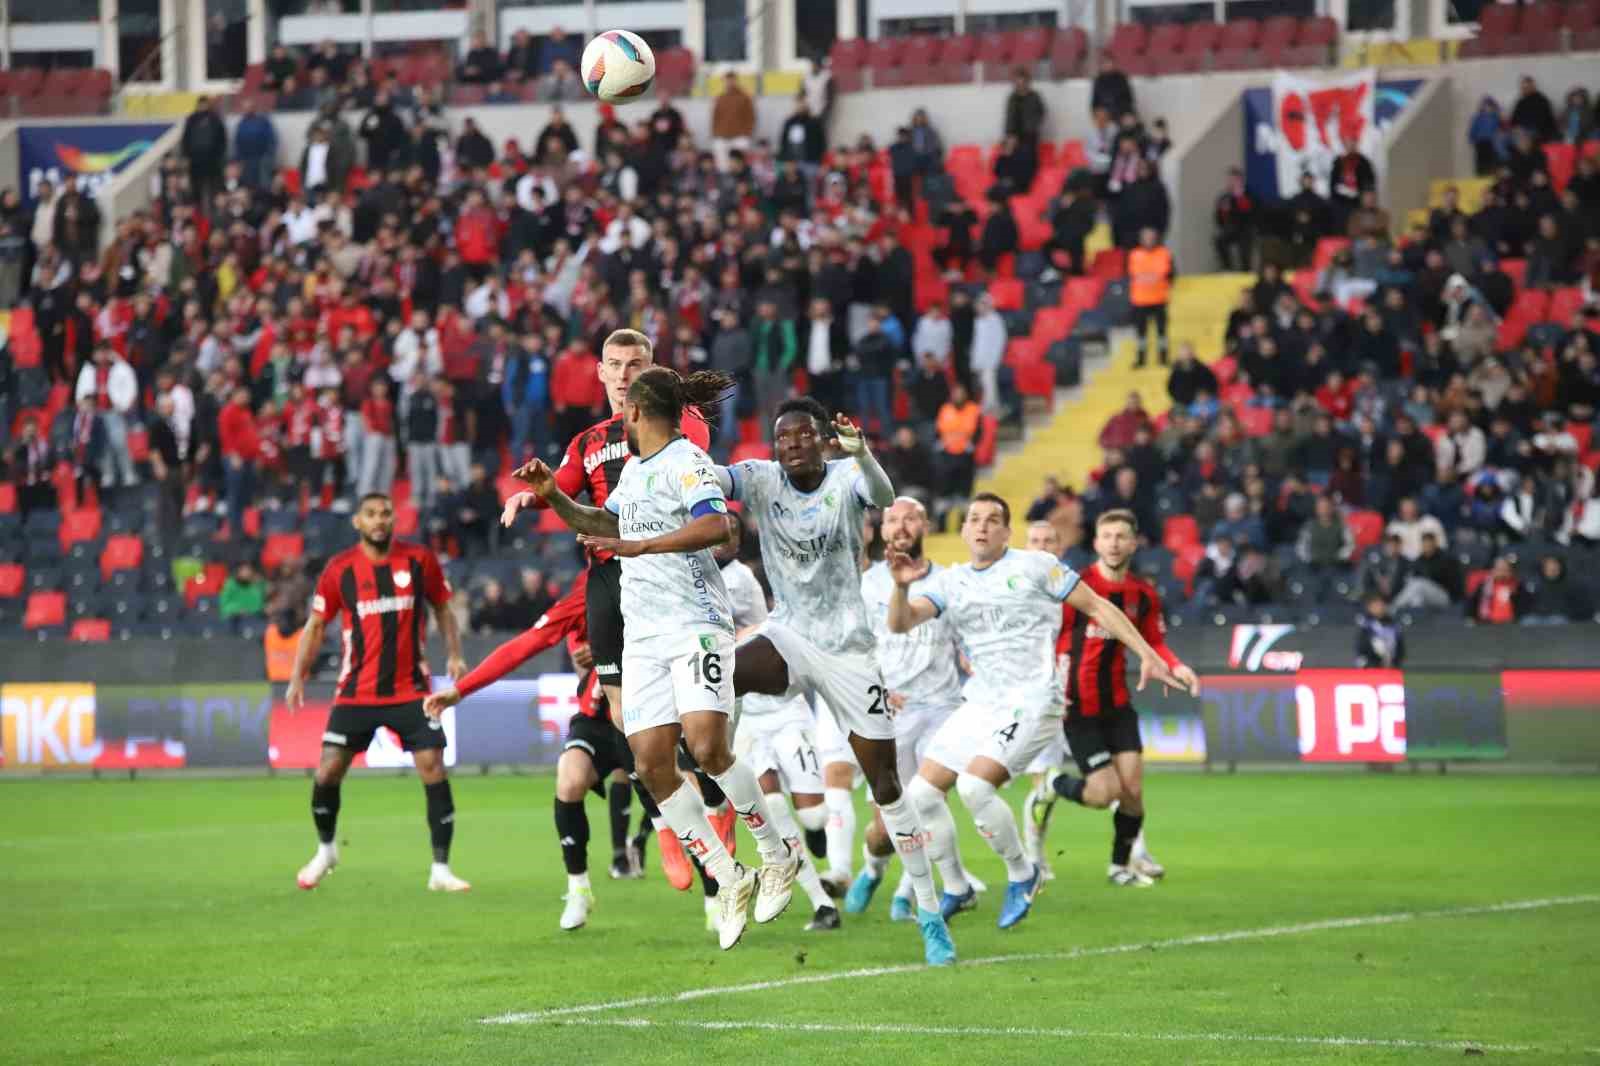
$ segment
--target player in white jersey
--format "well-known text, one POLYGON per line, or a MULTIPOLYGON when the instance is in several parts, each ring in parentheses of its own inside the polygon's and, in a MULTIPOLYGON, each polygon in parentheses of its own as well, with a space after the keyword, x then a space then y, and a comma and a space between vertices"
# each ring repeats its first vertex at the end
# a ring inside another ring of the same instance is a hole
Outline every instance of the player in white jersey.
MULTIPOLYGON (((939 618, 906 634, 891 633, 887 626, 888 603, 895 585, 886 562, 877 562, 862 575, 862 593, 871 617, 880 668, 891 693, 900 778, 931 839, 940 841, 928 850, 948 857, 940 872, 945 881, 940 910, 946 920, 976 903, 976 894, 982 887, 961 865, 954 824, 945 795, 916 775, 928 743, 960 703, 959 649, 948 621, 939 618)), ((923 539, 929 522, 923 505, 911 497, 899 497, 883 512, 882 535, 886 547, 906 554, 926 571, 912 586, 913 594, 939 567, 923 557, 923 539)), ((865 867, 846 896, 846 912, 864 911, 881 880, 893 849, 880 822, 868 828, 864 851, 865 867)), ((912 912, 909 878, 903 877, 891 904, 891 920, 909 920, 912 912)))
POLYGON ((1050 554, 1010 548, 1010 511, 1006 501, 992 493, 979 493, 969 504, 961 531, 972 561, 933 573, 913 595, 911 585, 923 576, 923 568, 903 552, 890 550, 886 559, 895 584, 888 608, 888 628, 902 634, 941 617, 948 618, 974 670, 962 691, 963 704, 935 736, 919 774, 943 792, 955 785, 981 833, 1005 863, 1009 882, 998 920, 1000 929, 1013 927, 1027 915, 1041 883, 1039 868, 1025 858, 1014 815, 996 791, 1024 769, 1062 727, 1063 691, 1056 665, 1056 644, 1062 622, 1062 602, 1089 616, 1140 657, 1140 690, 1150 678, 1178 687, 1184 686, 1121 610, 1080 582, 1077 574, 1050 554))
POLYGON ((893 502, 893 488, 856 427, 841 415, 831 424, 842 448, 853 458, 826 462, 821 448, 829 424, 824 410, 813 400, 802 398, 780 404, 773 429, 777 461, 749 461, 732 465, 724 474, 731 498, 742 501, 758 526, 764 569, 774 595, 775 609, 759 634, 738 647, 734 690, 739 694, 791 695, 798 692, 820 696, 848 738, 885 824, 913 881, 926 962, 936 965, 954 963, 956 952, 940 910, 919 818, 902 793, 887 689, 874 655, 875 642, 860 588, 860 564, 864 510, 893 502))
MULTIPOLYGON (((1068 753, 1064 733, 1057 733, 1026 769, 1033 783, 1027 799, 1023 831, 1025 856, 1039 867, 1044 883, 1053 880, 1055 876, 1047 858, 1045 842, 1055 802, 1059 798, 1050 784, 1055 769, 1066 764, 1068 753)), ((1031 522, 1026 531, 1025 547, 1030 550, 1046 552, 1058 558, 1061 554, 1061 537, 1059 531, 1048 521, 1031 522)))
POLYGON ((734 652, 734 627, 728 594, 711 550, 731 535, 724 493, 711 459, 678 432, 684 406, 714 408, 733 383, 724 375, 701 372, 684 379, 668 368, 642 371, 629 389, 623 415, 630 458, 603 509, 578 505, 558 487, 548 466, 536 459, 517 472, 592 549, 611 552, 622 559, 621 595, 624 617, 623 726, 639 775, 677 836, 719 883, 719 941, 725 951, 742 938, 753 893, 756 922, 774 921, 788 905, 801 860, 771 821, 755 775, 732 756, 727 719, 734 707, 730 666, 734 652), (676 746, 683 737, 699 765, 717 782, 755 838, 764 861, 758 874, 732 859, 712 828, 698 794, 678 776, 676 746))
MULTIPOLYGON (((797 880, 811 904, 813 915, 806 931, 830 931, 840 928, 841 920, 802 842, 802 830, 813 832, 822 829, 827 818, 811 708, 800 694, 785 698, 752 694, 737 700, 733 744, 734 756, 756 773, 774 822, 782 836, 803 856, 797 880)), ((737 639, 742 641, 757 633, 769 615, 765 593, 751 569, 737 559, 742 530, 740 523, 733 522, 734 535, 715 551, 732 604, 737 639)))

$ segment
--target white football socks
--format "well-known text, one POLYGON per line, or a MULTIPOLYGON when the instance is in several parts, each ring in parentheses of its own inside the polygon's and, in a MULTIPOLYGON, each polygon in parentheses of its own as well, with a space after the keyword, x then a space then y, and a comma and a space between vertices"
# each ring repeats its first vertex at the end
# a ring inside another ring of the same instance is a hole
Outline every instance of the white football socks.
POLYGON ((946 891, 954 895, 963 895, 970 889, 957 844, 957 829, 945 795, 923 777, 915 776, 906 789, 906 795, 913 805, 927 834, 927 855, 938 869, 946 891))
POLYGON ((826 839, 826 849, 830 876, 848 882, 852 877, 853 849, 857 826, 857 818, 852 794, 849 789, 829 787, 824 792, 825 806, 828 812, 828 819, 824 828, 826 839))
POLYGON ((1026 880, 1032 876, 1033 866, 1026 859, 1014 815, 1009 806, 999 798, 994 785, 974 775, 963 773, 958 778, 958 790, 979 831, 1005 863, 1009 880, 1014 882, 1026 880))
POLYGON ((750 769, 735 759, 724 773, 711 776, 723 790, 737 815, 756 840, 763 859, 769 862, 781 862, 785 857, 787 849, 784 839, 772 822, 769 810, 756 777, 750 769))
POLYGON ((939 908, 938 898, 924 844, 924 832, 916 813, 902 794, 893 804, 879 804, 880 815, 911 880, 918 906, 921 910, 937 913, 939 908))
POLYGON ((702 865, 712 878, 721 884, 727 884, 737 879, 739 866, 728 853, 706 817, 706 811, 698 793, 690 786, 680 783, 679 787, 671 796, 657 802, 663 817, 689 853, 698 857, 702 865))

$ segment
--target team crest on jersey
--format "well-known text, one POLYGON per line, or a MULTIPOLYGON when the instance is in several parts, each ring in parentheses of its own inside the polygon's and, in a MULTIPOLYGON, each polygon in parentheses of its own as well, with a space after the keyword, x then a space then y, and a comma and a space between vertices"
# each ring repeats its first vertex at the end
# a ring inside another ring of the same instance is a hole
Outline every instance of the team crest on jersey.
POLYGON ((837 494, 832 490, 830 490, 823 495, 823 503, 827 509, 832 510, 837 507, 837 494))
POLYGON ((1006 582, 1008 590, 1017 591, 1022 588, 1022 578, 1018 575, 1013 575, 1008 577, 1006 582))
POLYGON ((703 651, 716 651, 716 641, 711 635, 705 634, 699 636, 699 643, 703 651))
POLYGON ((646 493, 653 493, 655 484, 657 480, 658 475, 654 473, 646 475, 645 489, 646 493))
POLYGON ((403 570, 394 572, 393 577, 396 587, 402 589, 409 587, 411 583, 412 578, 409 570, 403 570))

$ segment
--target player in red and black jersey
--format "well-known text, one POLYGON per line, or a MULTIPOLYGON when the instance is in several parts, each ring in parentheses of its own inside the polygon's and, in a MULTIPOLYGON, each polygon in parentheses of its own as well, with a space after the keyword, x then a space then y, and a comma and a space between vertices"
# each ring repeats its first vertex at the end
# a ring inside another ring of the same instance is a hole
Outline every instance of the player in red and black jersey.
POLYGON ((454 807, 443 755, 447 740, 441 725, 422 710, 431 685, 423 647, 428 623, 424 608, 430 606, 447 648, 447 672, 454 679, 465 673, 459 629, 448 607, 451 591, 433 551, 393 539, 394 509, 389 496, 374 492, 363 497, 352 520, 361 542, 330 559, 317 584, 309 619, 302 634, 284 703, 296 713, 304 704, 304 683, 329 621, 342 617, 340 671, 312 791, 312 813, 319 840, 318 852, 296 877, 300 888, 312 889, 339 863, 335 834, 342 780, 356 755, 366 750, 379 728, 393 729, 411 755, 424 786, 433 853, 428 889, 438 891, 467 891, 471 885, 454 875, 447 862, 454 827, 454 807))
MULTIPOLYGON (((500 646, 450 688, 430 695, 424 702, 424 710, 431 718, 514 670, 535 655, 564 641, 574 664, 583 671, 578 684, 579 711, 572 717, 557 768, 555 826, 568 876, 568 891, 560 925, 568 931, 583 927, 593 903, 587 855, 590 827, 584 807, 584 794, 591 789, 604 796, 604 783, 616 772, 633 773, 633 757, 624 736, 611 719, 593 667, 594 661, 587 639, 586 604, 588 573, 580 573, 571 589, 528 629, 500 646)), ((640 876, 644 838, 626 842, 628 782, 611 783, 611 808, 617 810, 619 789, 623 797, 620 840, 613 821, 613 878, 640 876)), ((640 787, 640 797, 656 831, 670 833, 649 793, 640 787)), ((691 877, 685 858, 683 876, 691 877)))
MULTIPOLYGON (((1142 743, 1129 689, 1123 646, 1082 614, 1067 607, 1057 648, 1066 672, 1067 715, 1064 724, 1065 738, 1083 777, 1062 773, 1051 782, 1057 794, 1087 807, 1106 808, 1116 804, 1109 880, 1116 885, 1148 886, 1165 872, 1143 846, 1142 833, 1145 811, 1142 784, 1142 743)), ((1131 511, 1116 509, 1101 514, 1096 521, 1094 545, 1097 561, 1082 572, 1081 581, 1123 611, 1193 696, 1199 693, 1198 677, 1167 647, 1160 597, 1149 583, 1129 571, 1137 545, 1137 520, 1131 511)))
MULTIPOLYGON (((628 391, 639 374, 653 364, 653 345, 645 335, 632 329, 615 330, 603 344, 597 372, 613 414, 573 437, 553 478, 565 495, 602 509, 630 457, 622 415, 628 391)), ((608 551, 589 552, 587 603, 588 641, 600 684, 616 721, 621 721, 621 669, 623 642, 619 561, 608 551)), ((717 784, 708 775, 696 772, 695 776, 713 824, 731 855, 733 850, 735 815, 717 784)), ((689 867, 675 833, 658 833, 665 874, 676 887, 687 888, 681 881, 681 871, 689 867)), ((696 412, 685 411, 680 423, 680 432, 701 450, 709 449, 709 426, 696 412)), ((548 506, 533 492, 520 492, 506 500, 501 522, 508 527, 523 508, 548 506)), ((680 763, 687 769, 693 768, 685 750, 680 753, 680 763)), ((707 893, 714 892, 714 882, 706 882, 707 893)))

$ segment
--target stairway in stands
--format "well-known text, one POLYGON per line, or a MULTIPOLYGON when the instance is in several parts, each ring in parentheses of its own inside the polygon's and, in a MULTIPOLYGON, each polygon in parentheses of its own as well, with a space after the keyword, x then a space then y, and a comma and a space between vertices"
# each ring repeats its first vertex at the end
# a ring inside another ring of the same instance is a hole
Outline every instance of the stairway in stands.
MULTIPOLYGON (((1170 406, 1165 392, 1167 373, 1153 358, 1145 369, 1134 369, 1134 343, 1131 331, 1121 330, 1112 334, 1111 354, 1084 366, 1084 383, 1075 389, 1058 390, 1054 412, 1031 428, 1022 444, 1004 456, 978 481, 977 490, 999 493, 1013 508, 1013 542, 1021 545, 1025 530, 1022 514, 1039 492, 1048 474, 1081 491, 1102 457, 1097 438, 1106 420, 1121 408, 1130 390, 1141 391, 1146 408, 1155 416, 1170 406)), ((1255 282, 1248 274, 1215 274, 1178 277, 1170 307, 1169 337, 1174 350, 1183 340, 1193 343, 1202 362, 1220 359, 1226 316, 1236 302, 1240 289, 1255 282)), ((956 532, 929 535, 925 549, 930 558, 943 563, 961 562, 967 553, 956 532)))

